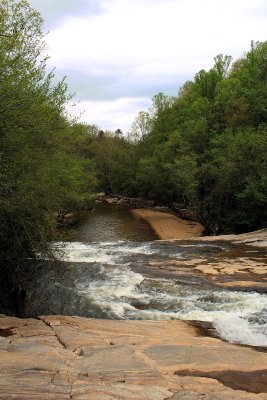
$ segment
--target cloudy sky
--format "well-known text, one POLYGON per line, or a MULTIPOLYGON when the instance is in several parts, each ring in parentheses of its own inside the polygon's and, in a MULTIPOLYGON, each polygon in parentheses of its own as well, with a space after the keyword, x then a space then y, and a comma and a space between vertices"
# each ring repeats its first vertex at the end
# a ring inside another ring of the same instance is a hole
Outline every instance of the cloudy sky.
POLYGON ((180 86, 187 80, 192 78, 201 68, 208 69, 213 66, 213 58, 220 53, 238 58, 244 54, 249 48, 251 40, 267 41, 267 0, 28 0, 31 6, 41 12, 45 22, 44 29, 49 32, 46 38, 51 67, 56 67, 57 78, 67 75, 69 90, 76 93, 74 100, 79 103, 71 111, 78 114, 82 111, 81 121, 98 125, 103 129, 121 129, 126 133, 138 111, 145 110, 151 105, 151 97, 161 91, 169 95, 176 95, 180 86))

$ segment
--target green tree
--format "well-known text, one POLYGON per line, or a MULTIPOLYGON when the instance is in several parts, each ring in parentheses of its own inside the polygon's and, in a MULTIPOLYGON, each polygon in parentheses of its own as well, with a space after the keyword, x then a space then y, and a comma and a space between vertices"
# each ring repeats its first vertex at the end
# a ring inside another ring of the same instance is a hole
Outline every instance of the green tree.
POLYGON ((77 144, 78 138, 73 135, 75 129, 72 122, 68 120, 65 105, 70 97, 67 92, 67 86, 64 79, 55 85, 52 73, 46 73, 46 59, 44 37, 42 30, 42 19, 38 12, 32 9, 26 1, 2 0, 0 8, 0 166, 1 173, 0 196, 0 245, 1 263, 10 277, 15 270, 24 265, 26 259, 33 258, 48 251, 51 237, 51 215, 53 211, 64 208, 68 204, 76 203, 84 198, 93 185, 87 172, 88 164, 80 156, 77 144))
POLYGON ((193 210, 211 233, 222 231, 245 231, 266 225, 266 141, 267 93, 266 89, 267 75, 267 43, 252 42, 250 51, 231 65, 232 57, 219 54, 214 60, 214 67, 208 71, 202 70, 197 73, 193 81, 187 81, 179 91, 177 98, 170 98, 161 93, 153 97, 153 108, 149 110, 150 120, 150 128, 144 138, 136 147, 139 159, 136 175, 136 189, 160 202, 169 203, 173 201, 181 203, 193 210))
POLYGON ((131 142, 135 143, 141 140, 143 140, 146 135, 150 132, 151 118, 149 113, 147 112, 142 111, 140 112, 139 112, 131 126, 130 130, 128 134, 128 140, 131 142))
POLYGON ((99 184, 99 190, 109 193, 116 193, 135 194, 135 176, 137 160, 137 155, 135 151, 135 144, 128 142, 120 133, 119 135, 115 132, 108 132, 106 131, 97 139, 92 142, 91 149, 96 165, 97 176, 99 184))

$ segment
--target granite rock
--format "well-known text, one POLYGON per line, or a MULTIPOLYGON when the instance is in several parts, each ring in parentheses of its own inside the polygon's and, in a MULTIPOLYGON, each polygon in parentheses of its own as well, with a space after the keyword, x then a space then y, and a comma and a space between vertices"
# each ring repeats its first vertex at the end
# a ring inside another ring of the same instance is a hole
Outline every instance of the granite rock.
POLYGON ((114 399, 127 400, 165 400, 169 399, 200 400, 245 399, 250 400, 267 399, 266 383, 267 353, 247 347, 229 344, 216 338, 199 336, 197 328, 184 321, 119 321, 90 319, 78 317, 56 316, 44 316, 37 319, 20 319, 1 315, 0 320, 0 331, 3 335, 0 339, 0 400, 42 400, 85 399, 104 400, 114 399), (254 380, 257 384, 249 385, 254 380), (238 376, 238 386, 236 382, 238 376))

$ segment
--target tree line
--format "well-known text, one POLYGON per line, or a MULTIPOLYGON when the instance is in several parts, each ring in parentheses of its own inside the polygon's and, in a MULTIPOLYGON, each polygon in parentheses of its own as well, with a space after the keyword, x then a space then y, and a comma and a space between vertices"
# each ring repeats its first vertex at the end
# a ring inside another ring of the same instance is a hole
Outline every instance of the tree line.
POLYGON ((267 42, 251 42, 250 50, 241 58, 233 62, 232 57, 219 54, 214 59, 214 66, 208 71, 202 70, 197 73, 193 80, 186 82, 180 89, 177 97, 171 97, 160 93, 154 96, 152 108, 138 114, 127 137, 112 132, 92 140, 91 148, 101 189, 107 192, 147 196, 163 204, 186 207, 193 211, 196 218, 204 224, 210 233, 229 232, 241 232, 266 227, 267 203, 267 42))

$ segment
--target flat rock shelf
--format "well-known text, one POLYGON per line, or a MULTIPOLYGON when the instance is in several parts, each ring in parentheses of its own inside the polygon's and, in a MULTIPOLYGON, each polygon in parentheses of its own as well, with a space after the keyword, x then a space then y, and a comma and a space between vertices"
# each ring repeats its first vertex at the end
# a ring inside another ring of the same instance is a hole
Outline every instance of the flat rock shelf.
POLYGON ((199 335, 199 330, 188 322, 182 321, 120 321, 91 319, 79 317, 57 316, 47 316, 36 319, 21 319, 1 315, 0 320, 0 399, 39 400, 87 399, 102 400, 135 400, 139 399, 156 400, 178 399, 197 400, 202 399, 215 400, 235 399, 242 400, 267 399, 267 353, 247 347, 230 344, 215 338, 199 335))

